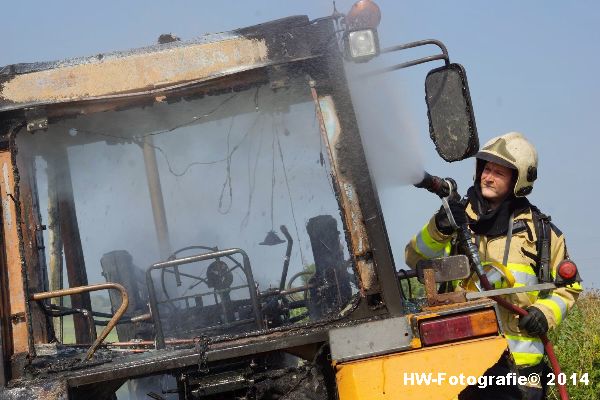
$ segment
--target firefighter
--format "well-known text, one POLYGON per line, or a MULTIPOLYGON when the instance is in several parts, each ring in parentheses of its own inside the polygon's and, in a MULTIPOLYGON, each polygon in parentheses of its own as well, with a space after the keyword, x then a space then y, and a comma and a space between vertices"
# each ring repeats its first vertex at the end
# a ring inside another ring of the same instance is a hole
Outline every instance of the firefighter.
MULTIPOLYGON (((555 277, 558 264, 568 256, 564 237, 560 230, 526 198, 532 191, 537 175, 538 156, 534 146, 520 133, 512 132, 489 140, 476 155, 476 170, 474 183, 463 200, 457 197, 449 199, 449 207, 457 226, 467 223, 473 235, 483 265, 494 263, 502 263, 514 278, 514 286, 525 286, 549 281, 555 277), (543 255, 539 251, 539 239, 545 233, 549 239, 549 249, 545 262, 548 266, 544 268, 543 255), (552 276, 544 278, 544 270, 552 276)), ((532 373, 538 373, 542 378, 542 384, 529 383, 523 387, 491 386, 484 389, 469 387, 461 395, 460 399, 543 399, 545 395, 545 385, 543 379, 549 370, 544 359, 544 348, 539 336, 561 323, 582 289, 579 283, 556 289, 549 293, 527 292, 505 296, 508 300, 528 311, 529 315, 522 318, 500 307, 500 317, 513 358, 505 356, 486 373, 493 375, 506 375, 516 366, 520 375, 528 376, 532 373)), ((441 208, 421 230, 414 236, 406 247, 406 263, 414 269, 419 260, 447 255, 457 250, 453 246, 456 235, 445 210, 441 208)), ((502 281, 494 283, 496 287, 502 287, 502 281)), ((462 290, 459 285, 453 290, 462 290)))

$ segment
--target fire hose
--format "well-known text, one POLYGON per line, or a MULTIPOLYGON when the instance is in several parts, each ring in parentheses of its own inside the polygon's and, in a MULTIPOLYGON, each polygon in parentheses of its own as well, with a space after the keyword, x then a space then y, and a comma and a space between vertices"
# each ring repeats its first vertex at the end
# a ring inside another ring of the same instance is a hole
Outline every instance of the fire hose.
MULTIPOLYGON (((425 189, 437 195, 441 198, 449 219, 451 223, 457 230, 458 235, 457 239, 459 246, 463 247, 479 280, 484 291, 492 290, 493 288, 489 281, 481 263, 479 256, 479 251, 473 242, 471 233, 466 223, 461 226, 457 226, 452 215, 449 211, 447 199, 457 190, 456 183, 449 179, 447 180, 436 176, 432 176, 426 172, 423 180, 414 186, 425 189)), ((546 334, 539 335, 555 376, 561 375, 561 368, 555 353, 552 343, 548 338, 546 334)), ((524 309, 508 301, 504 298, 499 296, 489 296, 501 306, 510 311, 522 317, 528 316, 528 312, 524 309)), ((561 400, 570 400, 565 385, 558 383, 558 389, 561 400)))

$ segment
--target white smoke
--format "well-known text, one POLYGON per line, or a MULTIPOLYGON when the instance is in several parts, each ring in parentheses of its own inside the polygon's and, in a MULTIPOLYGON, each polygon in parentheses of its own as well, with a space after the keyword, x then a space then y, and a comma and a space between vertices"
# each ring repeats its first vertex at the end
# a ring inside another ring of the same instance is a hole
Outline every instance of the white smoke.
POLYGON ((400 93, 401 88, 389 74, 372 75, 368 73, 378 68, 376 63, 372 62, 366 65, 347 64, 347 73, 354 105, 362 139, 372 176, 378 188, 383 189, 416 183, 423 177, 423 157, 419 142, 419 133, 400 93))

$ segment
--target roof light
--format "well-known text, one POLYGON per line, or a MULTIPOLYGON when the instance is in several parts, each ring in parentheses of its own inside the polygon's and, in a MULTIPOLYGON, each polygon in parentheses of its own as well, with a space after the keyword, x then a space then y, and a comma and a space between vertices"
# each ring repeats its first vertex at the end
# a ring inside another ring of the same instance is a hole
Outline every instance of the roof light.
POLYGON ((498 325, 496 315, 493 309, 488 310, 434 319, 428 319, 420 323, 420 334, 421 340, 424 345, 432 345, 445 343, 463 339, 468 339, 495 334, 498 332, 498 325))
POLYGON ((348 52, 353 61, 360 62, 368 61, 379 53, 379 48, 377 34, 375 30, 367 29, 369 30, 364 30, 349 32, 348 37, 348 52))
POLYGON ((346 54, 353 62, 365 62, 379 54, 379 42, 376 28, 379 24, 381 19, 381 13, 379 7, 371 0, 358 0, 352 7, 345 17, 345 22, 347 31, 345 43, 346 47, 346 54))
POLYGON ((369 29, 376 29, 380 22, 381 18, 381 12, 377 4, 370 0, 358 0, 352 7, 346 16, 345 20, 349 31, 369 29))

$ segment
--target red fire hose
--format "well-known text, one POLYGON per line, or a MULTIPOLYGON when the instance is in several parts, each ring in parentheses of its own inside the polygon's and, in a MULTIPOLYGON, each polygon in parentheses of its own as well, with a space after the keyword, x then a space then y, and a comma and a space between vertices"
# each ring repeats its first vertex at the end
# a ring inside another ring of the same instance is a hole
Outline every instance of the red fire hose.
MULTIPOLYGON (((555 376, 559 376, 561 369, 553 347, 552 343, 548 338, 546 334, 541 334, 539 336, 543 344, 555 376)), ((511 303, 505 299, 499 296, 490 297, 503 307, 517 314, 521 317, 525 317, 529 314, 526 310, 511 303)), ((558 389, 561 400, 570 400, 565 385, 560 383, 557 379, 558 389)), ((485 290, 491 290, 492 288, 485 274, 479 279, 485 290)))
MULTIPOLYGON (((481 284, 484 290, 492 290, 493 288, 488 279, 484 271, 480 260, 478 251, 473 242, 470 232, 465 224, 458 229, 458 238, 466 252, 479 278, 481 284)), ((545 333, 539 336, 543 344, 555 376, 559 376, 561 369, 552 344, 545 333)), ((521 317, 527 316, 528 312, 524 309, 514 304, 499 296, 489 296, 504 308, 517 314, 521 317)), ((559 394, 562 400, 570 400, 565 385, 557 382, 559 394)))
MULTIPOLYGON (((484 290, 492 290, 493 288, 484 271, 479 258, 479 251, 474 245, 468 226, 464 225, 459 228, 458 235, 459 239, 469 258, 472 264, 484 290)), ((559 376, 561 372, 560 365, 554 351, 554 347, 546 334, 539 335, 551 365, 555 376, 559 376)), ((510 302, 504 298, 499 296, 489 296, 504 308, 517 314, 521 317, 527 316, 528 312, 522 308, 510 302)), ((569 396, 565 385, 558 382, 558 390, 561 400, 569 400, 569 396)))
MULTIPOLYGON (((484 290, 492 290, 493 288, 488 279, 484 271, 480 260, 478 251, 473 242, 470 232, 466 224, 459 228, 458 233, 458 239, 468 256, 479 278, 481 284, 484 290)), ((559 376, 561 369, 552 344, 548 339, 546 334, 539 335, 549 359, 555 376, 559 376)), ((524 309, 511 303, 505 299, 499 296, 489 296, 504 308, 517 314, 521 317, 527 316, 528 312, 524 309)), ((565 385, 557 382, 561 400, 570 400, 565 385)))

